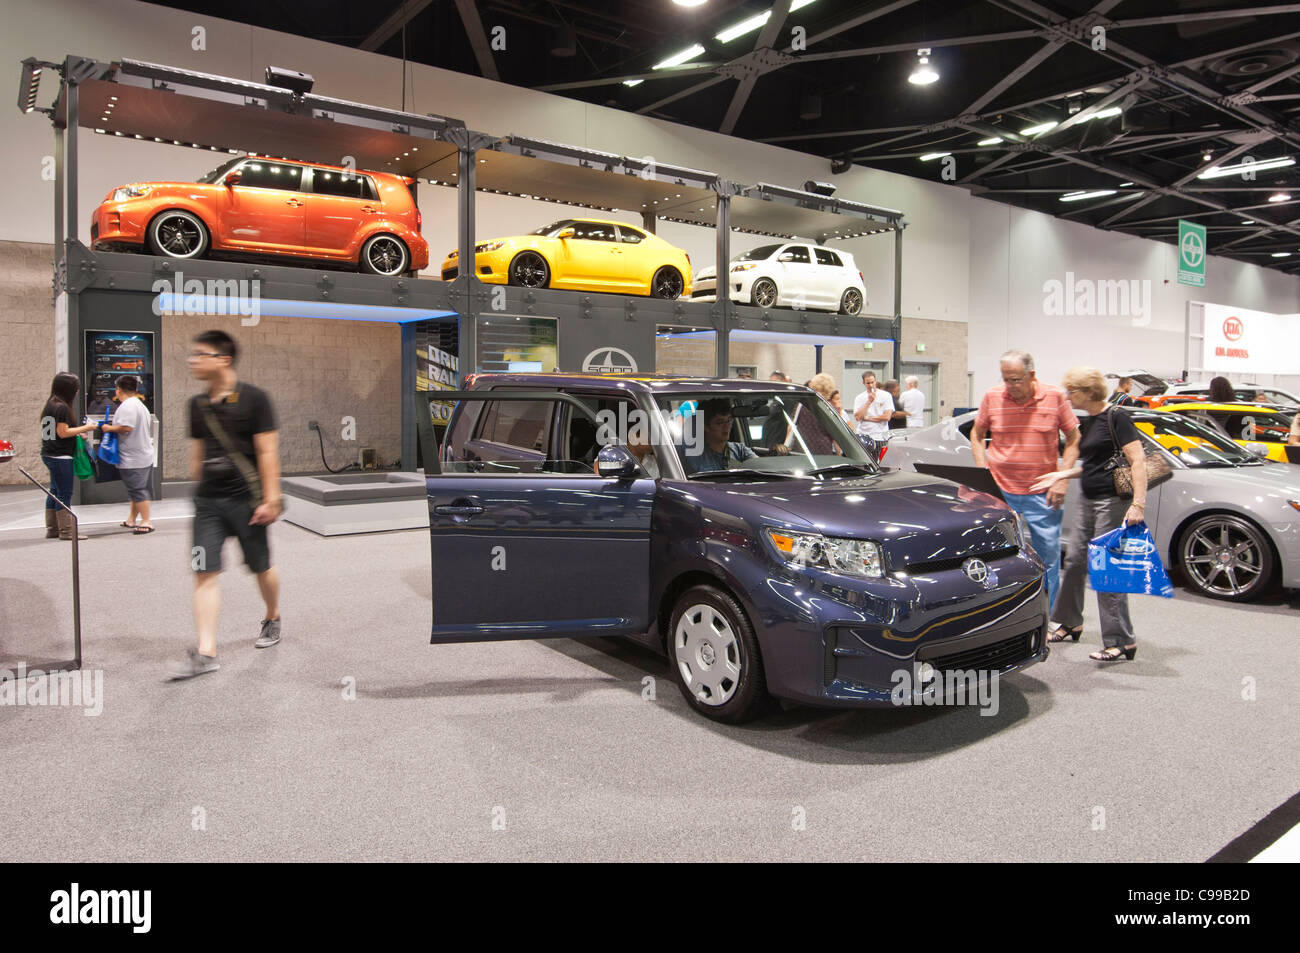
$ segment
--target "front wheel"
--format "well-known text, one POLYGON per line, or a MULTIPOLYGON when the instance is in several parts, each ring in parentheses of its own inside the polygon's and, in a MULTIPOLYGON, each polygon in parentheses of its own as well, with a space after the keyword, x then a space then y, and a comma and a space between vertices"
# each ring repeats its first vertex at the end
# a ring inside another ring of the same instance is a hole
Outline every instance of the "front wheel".
POLYGON ((508 280, 510 284, 530 288, 545 288, 549 286, 550 278, 549 267, 545 259, 538 253, 534 251, 523 251, 512 260, 508 269, 508 280))
POLYGON ((1201 594, 1214 598, 1235 601, 1250 601, 1262 594, 1273 576, 1274 558, 1271 546, 1261 530, 1247 519, 1228 514, 1211 514, 1195 521, 1184 531, 1179 544, 1179 562, 1190 585, 1201 594))
POLYGON ((361 270, 368 273, 391 277, 401 276, 410 266, 410 256, 405 244, 394 236, 383 234, 370 237, 363 245, 360 257, 361 270))
POLYGON ((850 288, 843 293, 840 304, 840 313, 847 315, 857 315, 862 311, 863 305, 863 297, 861 292, 855 288, 850 288))
POLYGON ((751 291, 751 301, 753 305, 763 308, 772 308, 777 302, 777 287, 771 279, 765 278, 759 278, 753 285, 751 291))
POLYGON ((735 724, 760 715, 769 702, 757 639, 741 607, 730 594, 710 586, 696 586, 679 596, 672 612, 668 637, 669 662, 679 688, 691 707, 710 719, 735 724))
POLYGON ((177 259, 195 259, 203 257, 209 245, 208 232, 202 221, 190 212, 175 209, 166 211, 156 216, 150 224, 147 235, 149 249, 155 254, 177 259))
POLYGON ((651 297, 673 300, 680 297, 684 290, 684 281, 680 272, 671 266, 665 266, 658 269, 654 274, 651 281, 651 297))

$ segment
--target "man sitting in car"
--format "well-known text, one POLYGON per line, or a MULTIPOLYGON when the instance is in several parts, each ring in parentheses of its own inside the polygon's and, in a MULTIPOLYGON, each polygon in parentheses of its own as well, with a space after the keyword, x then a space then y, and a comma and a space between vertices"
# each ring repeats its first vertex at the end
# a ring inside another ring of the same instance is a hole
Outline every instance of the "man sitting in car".
POLYGON ((722 398, 703 400, 699 406, 699 413, 703 423, 703 446, 698 453, 690 452, 695 448, 688 445, 683 457, 688 474, 728 469, 757 455, 744 443, 727 440, 731 433, 733 417, 730 401, 722 398))

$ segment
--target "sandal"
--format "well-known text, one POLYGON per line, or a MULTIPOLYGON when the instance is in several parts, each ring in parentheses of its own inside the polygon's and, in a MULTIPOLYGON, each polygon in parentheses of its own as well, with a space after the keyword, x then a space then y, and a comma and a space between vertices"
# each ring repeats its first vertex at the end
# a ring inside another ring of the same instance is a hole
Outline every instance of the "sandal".
POLYGON ((121 526, 126 528, 133 529, 140 524, 126 522, 125 520, 120 523, 121 526))
POLYGON ((140 524, 133 529, 133 535, 143 535, 151 533, 155 530, 155 527, 151 525, 146 525, 140 524))
POLYGON ((1047 636, 1046 642, 1053 643, 1063 642, 1072 639, 1076 644, 1079 640, 1083 630, 1083 626, 1072 627, 1068 627, 1064 625, 1059 625, 1047 636))
POLYGON ((1127 660, 1131 660, 1136 656, 1137 645, 1122 648, 1117 646, 1110 647, 1099 652, 1090 653, 1089 658, 1094 660, 1107 662, 1119 660, 1121 657, 1127 660))

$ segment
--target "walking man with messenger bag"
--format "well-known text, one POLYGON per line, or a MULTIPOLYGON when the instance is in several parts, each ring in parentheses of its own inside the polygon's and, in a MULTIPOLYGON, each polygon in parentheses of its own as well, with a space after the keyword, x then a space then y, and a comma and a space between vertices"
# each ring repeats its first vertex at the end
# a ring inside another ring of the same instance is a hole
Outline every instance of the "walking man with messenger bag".
POLYGON ((192 375, 207 385, 207 392, 190 398, 190 477, 199 481, 194 495, 193 564, 195 579, 193 602, 199 644, 185 660, 170 665, 171 678, 185 679, 216 670, 216 628, 220 607, 219 575, 222 569, 222 547, 229 536, 238 539, 248 568, 255 574, 266 612, 255 647, 267 649, 280 641, 279 576, 270 559, 267 527, 282 515, 278 434, 272 405, 265 391, 239 380, 235 368, 238 352, 236 341, 223 331, 211 330, 196 336, 187 361, 192 375))

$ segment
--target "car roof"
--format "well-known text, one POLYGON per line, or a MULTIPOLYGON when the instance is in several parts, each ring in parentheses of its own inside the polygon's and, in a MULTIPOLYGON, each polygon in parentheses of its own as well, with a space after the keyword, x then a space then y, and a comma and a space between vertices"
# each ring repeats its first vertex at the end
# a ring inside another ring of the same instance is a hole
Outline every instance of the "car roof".
POLYGON ((249 154, 238 158, 282 163, 337 171, 356 175, 358 174, 404 180, 410 178, 390 172, 382 172, 338 166, 322 162, 316 162, 256 154, 249 154))
POLYGON ((1176 412, 1182 410, 1211 410, 1237 412, 1243 411, 1250 412, 1275 412, 1280 409, 1272 405, 1249 402, 1217 403, 1213 402, 1178 402, 1149 409, 1160 412, 1176 412))
POLYGON ((469 388, 477 391, 490 385, 533 386, 543 389, 611 384, 650 394, 689 392, 712 389, 733 392, 738 389, 767 393, 778 391, 812 392, 807 388, 799 385, 739 378, 727 379, 646 374, 637 372, 621 374, 569 373, 506 373, 476 374, 469 388))

